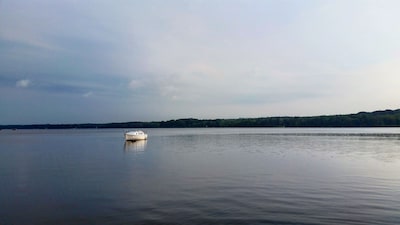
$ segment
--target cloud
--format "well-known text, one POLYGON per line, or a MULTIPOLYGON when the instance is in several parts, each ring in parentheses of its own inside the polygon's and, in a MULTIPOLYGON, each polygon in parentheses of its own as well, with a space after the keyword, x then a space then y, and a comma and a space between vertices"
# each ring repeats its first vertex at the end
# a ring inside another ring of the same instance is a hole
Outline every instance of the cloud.
POLYGON ((129 87, 133 89, 136 89, 142 87, 144 85, 142 81, 136 80, 131 80, 129 83, 129 87))
POLYGON ((23 79, 16 82, 16 87, 21 88, 26 88, 31 85, 31 81, 28 79, 23 79))
MULTIPOLYGON (((363 0, 341 1, 229 1, 138 1, 116 2, 89 0, 85 1, 45 0, 36 1, 0 0, 0 86, 5 90, 22 95, 25 87, 31 94, 29 102, 42 102, 52 98, 54 106, 61 108, 66 104, 82 101, 82 111, 87 113, 87 118, 91 118, 91 110, 105 107, 110 111, 97 114, 105 120, 130 120, 133 114, 144 120, 165 119, 196 116, 203 118, 278 115, 312 115, 350 112, 391 107, 395 108, 398 103, 399 64, 400 30, 395 28, 400 22, 400 17, 396 10, 400 4, 396 1, 374 1, 363 0), (140 103, 142 110, 138 111, 133 103, 140 103), (92 97, 94 101, 88 101, 83 97, 92 97), (29 79, 24 78, 24 74, 29 74, 29 79)), ((9 108, 15 111, 24 111, 17 108, 29 101, 24 95, 18 104, 10 100, 9 108)))
POLYGON ((86 98, 92 96, 93 94, 94 93, 90 91, 85 93, 84 92, 83 97, 85 97, 86 98))

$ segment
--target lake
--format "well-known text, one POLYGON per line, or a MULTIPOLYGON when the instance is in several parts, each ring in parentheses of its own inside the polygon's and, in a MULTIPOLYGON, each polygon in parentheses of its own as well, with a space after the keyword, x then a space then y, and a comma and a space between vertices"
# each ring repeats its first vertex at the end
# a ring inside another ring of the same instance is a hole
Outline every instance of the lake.
POLYGON ((149 135, 148 141, 125 142, 123 138, 124 129, 57 130, 0 130, 0 224, 8 225, 31 224, 400 224, 400 128, 204 128, 186 129, 144 129, 149 135))

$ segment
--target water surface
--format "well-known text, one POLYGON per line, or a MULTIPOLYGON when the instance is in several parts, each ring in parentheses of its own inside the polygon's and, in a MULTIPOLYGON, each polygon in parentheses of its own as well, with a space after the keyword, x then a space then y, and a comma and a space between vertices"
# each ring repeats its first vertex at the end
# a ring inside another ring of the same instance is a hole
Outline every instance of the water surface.
POLYGON ((34 130, 0 131, 0 224, 270 224, 400 224, 400 128, 331 128, 327 129, 261 128, 204 128, 199 129, 147 129, 149 140, 135 143, 123 141, 123 130, 115 129, 81 130, 34 130))

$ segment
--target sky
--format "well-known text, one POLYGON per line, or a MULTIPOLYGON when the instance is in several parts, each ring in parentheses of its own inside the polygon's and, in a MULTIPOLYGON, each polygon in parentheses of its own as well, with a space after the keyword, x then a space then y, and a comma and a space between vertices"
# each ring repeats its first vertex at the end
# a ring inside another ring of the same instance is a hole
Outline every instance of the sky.
POLYGON ((378 0, 245 0, 115 0, 111 1, 95 0, 0 0, 0 124, 87 123, 138 121, 155 121, 185 118, 209 119, 284 116, 300 116, 331 115, 400 108, 400 1, 378 0))

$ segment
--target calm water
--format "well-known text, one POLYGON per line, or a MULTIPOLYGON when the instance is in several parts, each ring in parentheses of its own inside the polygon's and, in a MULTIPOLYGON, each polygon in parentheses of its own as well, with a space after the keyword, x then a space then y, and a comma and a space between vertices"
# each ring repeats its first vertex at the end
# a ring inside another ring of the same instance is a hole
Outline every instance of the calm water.
POLYGON ((150 140, 142 142, 125 143, 122 130, 0 130, 0 224, 10 225, 27 224, 270 224, 400 224, 400 128, 384 129, 292 129, 286 128, 264 129, 204 129, 146 129, 150 140))

